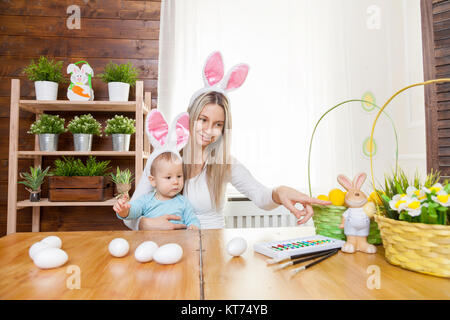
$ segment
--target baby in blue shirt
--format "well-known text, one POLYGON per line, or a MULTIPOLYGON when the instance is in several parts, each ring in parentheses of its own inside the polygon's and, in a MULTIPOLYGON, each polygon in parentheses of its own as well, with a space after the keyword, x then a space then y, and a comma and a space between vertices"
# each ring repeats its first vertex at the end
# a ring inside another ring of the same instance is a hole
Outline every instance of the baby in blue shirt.
POLYGON ((143 195, 135 200, 128 202, 127 199, 119 199, 116 203, 113 208, 116 214, 119 219, 136 219, 142 216, 153 218, 168 214, 180 216, 181 220, 168 220, 173 223, 185 224, 190 229, 200 229, 200 223, 195 214, 193 207, 185 197, 179 194, 183 188, 184 183, 182 162, 171 152, 164 152, 155 158, 151 165, 149 179, 151 184, 156 190, 148 194, 143 195))

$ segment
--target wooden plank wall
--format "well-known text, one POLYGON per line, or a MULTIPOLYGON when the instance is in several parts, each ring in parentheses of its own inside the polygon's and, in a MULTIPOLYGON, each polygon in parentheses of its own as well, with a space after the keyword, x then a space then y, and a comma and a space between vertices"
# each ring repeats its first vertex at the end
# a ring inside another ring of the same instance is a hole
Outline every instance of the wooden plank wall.
MULTIPOLYGON (((450 78, 450 0, 421 0, 423 53, 424 79, 427 80, 439 78, 450 78)), ((444 177, 450 177, 450 83, 430 85, 425 87, 426 122, 427 138, 427 169, 428 173, 432 169, 439 170, 444 177)))
MULTIPOLYGON (((16 78, 21 79, 21 99, 35 99, 34 84, 22 74, 23 68, 30 63, 32 58, 36 59, 42 54, 63 62, 63 73, 69 63, 85 60, 93 67, 95 76, 102 73, 106 64, 111 60, 116 63, 124 63, 130 60, 140 71, 140 78, 144 83, 144 91, 152 91, 152 107, 156 107, 157 92, 159 23, 161 4, 160 0, 144 1, 110 0, 0 0, 0 136, 2 140, 0 144, 0 236, 6 235, 6 217, 7 195, 9 118, 11 79, 16 78), (66 12, 71 5, 77 5, 80 9, 80 29, 69 29, 66 24, 73 11, 66 12)), ((41 209, 41 231, 110 230, 127 229, 110 208, 99 207, 58 207, 41 209)), ((26 133, 34 119, 34 115, 21 111, 19 146, 20 150, 33 150, 35 137, 26 133)), ((19 210, 17 232, 31 231, 31 208, 19 210)), ((96 100, 108 100, 107 85, 96 76, 92 79, 96 100)), ((112 150, 111 137, 94 138, 93 150, 112 150)), ((134 159, 130 158, 110 159, 112 167, 131 168, 134 172, 134 159)), ((70 132, 60 136, 59 150, 73 150, 73 142, 70 132)), ((32 164, 32 160, 19 160, 19 171, 25 171, 32 164)), ((94 117, 103 123, 115 113, 99 114, 94 112, 94 117)), ((58 99, 66 99, 67 84, 59 86, 58 99)), ((18 200, 26 199, 29 195, 20 184, 18 191, 18 200)), ((66 124, 78 113, 66 112, 61 115, 66 120, 66 124)), ((43 163, 44 167, 52 164, 55 158, 46 158, 43 163)), ((42 197, 47 197, 47 183, 43 187, 42 197)), ((131 89, 130 99, 135 100, 134 89, 131 89)), ((134 150, 134 138, 132 138, 130 150, 134 150)))

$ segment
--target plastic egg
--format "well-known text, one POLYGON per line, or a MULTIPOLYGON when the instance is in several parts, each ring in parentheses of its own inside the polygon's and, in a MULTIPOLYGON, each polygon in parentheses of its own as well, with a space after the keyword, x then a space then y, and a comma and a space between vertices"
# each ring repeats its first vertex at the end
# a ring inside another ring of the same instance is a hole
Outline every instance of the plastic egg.
POLYGON ((114 238, 109 244, 108 249, 111 255, 115 257, 122 257, 126 255, 128 253, 129 249, 129 244, 126 239, 120 238, 114 238))
POLYGON ((183 250, 181 246, 175 243, 170 243, 164 245, 160 247, 154 252, 153 257, 153 261, 154 259, 157 263, 164 264, 174 264, 178 262, 182 257, 183 253, 183 250))
POLYGON ((36 253, 34 257, 34 261, 35 265, 42 269, 48 269, 60 267, 66 263, 68 259, 67 253, 61 249, 57 248, 52 248, 48 247, 36 253))
POLYGON ((135 251, 135 259, 140 262, 142 262, 142 263, 151 261, 153 258, 154 252, 158 249, 158 245, 155 242, 151 241, 145 241, 138 246, 135 251))
POLYGON ((247 243, 245 239, 241 237, 235 237, 227 243, 226 249, 228 253, 232 256, 239 256, 243 254, 247 248, 247 243))
POLYGON ((62 241, 59 237, 55 236, 49 236, 41 240, 41 242, 46 244, 50 247, 57 248, 61 248, 62 246, 62 241))
POLYGON ((34 243, 29 249, 29 255, 32 260, 34 260, 35 255, 40 251, 42 250, 51 247, 46 243, 44 243, 39 241, 39 242, 34 243))

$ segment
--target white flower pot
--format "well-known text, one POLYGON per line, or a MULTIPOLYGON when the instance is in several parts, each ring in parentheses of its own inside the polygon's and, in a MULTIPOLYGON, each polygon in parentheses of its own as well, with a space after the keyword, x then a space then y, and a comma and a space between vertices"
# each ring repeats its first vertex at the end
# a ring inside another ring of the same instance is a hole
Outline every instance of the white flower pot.
POLYGON ((35 86, 36 100, 57 100, 58 88, 58 84, 57 82, 45 81, 35 81, 35 86))
POLYGON ((109 100, 112 101, 128 101, 129 99, 130 84, 121 82, 109 82, 108 84, 109 100))

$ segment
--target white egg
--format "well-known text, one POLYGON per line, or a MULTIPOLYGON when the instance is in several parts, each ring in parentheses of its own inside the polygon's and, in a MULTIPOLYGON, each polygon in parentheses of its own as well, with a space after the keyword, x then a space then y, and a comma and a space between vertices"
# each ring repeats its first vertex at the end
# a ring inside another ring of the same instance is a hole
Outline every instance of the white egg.
POLYGON ((234 238, 228 242, 226 249, 229 254, 233 256, 239 256, 243 254, 247 248, 247 243, 245 239, 241 237, 236 237, 234 238))
POLYGON ((140 262, 142 262, 142 263, 151 261, 153 258, 154 252, 158 249, 158 245, 155 242, 151 241, 145 241, 138 246, 135 251, 135 259, 140 262))
POLYGON ((129 249, 129 244, 126 239, 120 238, 115 238, 110 242, 108 247, 110 254, 116 257, 122 257, 126 255, 128 253, 129 249))
POLYGON ((176 263, 181 259, 183 254, 183 250, 181 246, 175 243, 170 243, 164 245, 160 247, 154 252, 153 256, 153 260, 161 264, 172 264, 176 263))
POLYGON ((35 255, 40 251, 44 249, 49 247, 50 246, 46 243, 40 242, 41 241, 34 243, 29 249, 29 255, 32 260, 34 260, 35 255))
POLYGON ((42 243, 48 244, 49 247, 57 248, 61 248, 62 244, 62 240, 59 237, 55 236, 49 236, 41 240, 42 243))
POLYGON ((57 248, 52 248, 48 247, 42 250, 41 250, 35 255, 34 260, 35 265, 42 269, 48 269, 60 267, 66 263, 68 259, 67 253, 61 249, 57 248))

